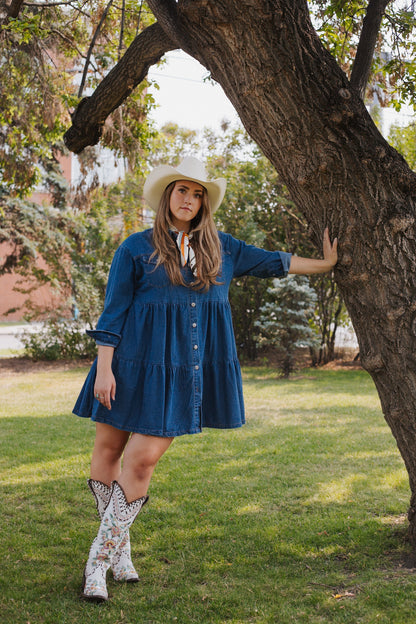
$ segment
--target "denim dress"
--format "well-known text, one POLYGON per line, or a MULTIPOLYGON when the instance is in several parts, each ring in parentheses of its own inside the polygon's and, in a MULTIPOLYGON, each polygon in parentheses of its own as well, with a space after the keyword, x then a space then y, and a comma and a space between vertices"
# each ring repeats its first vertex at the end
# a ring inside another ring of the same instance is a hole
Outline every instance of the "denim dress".
MULTIPOLYGON (((93 396, 97 361, 92 366, 73 410, 76 415, 111 425, 120 430, 157 436, 170 437, 201 432, 202 427, 223 428, 235 428, 245 423, 241 373, 236 350, 228 293, 231 278, 246 275, 262 277, 281 277, 287 275, 291 254, 265 251, 223 233, 219 233, 222 250, 222 266, 217 285, 211 286, 207 292, 198 291, 186 286, 172 285, 163 266, 156 267, 156 260, 153 256, 152 229, 132 235, 124 241, 115 254, 109 275, 104 308, 95 330, 86 330, 99 344, 115 347, 112 366, 116 382, 116 396, 110 411, 93 396)), ((186 284, 195 279, 187 265, 182 271, 186 284)))

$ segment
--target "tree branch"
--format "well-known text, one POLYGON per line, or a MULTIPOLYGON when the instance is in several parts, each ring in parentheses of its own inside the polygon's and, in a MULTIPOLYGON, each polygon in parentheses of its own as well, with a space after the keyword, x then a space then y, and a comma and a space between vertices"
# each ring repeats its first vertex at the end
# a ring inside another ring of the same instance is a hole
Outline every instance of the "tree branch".
POLYGON ((25 0, 13 0, 9 3, 5 0, 1 0, 0 5, 0 26, 5 26, 9 22, 10 18, 17 18, 24 1, 25 0))
POLYGON ((9 17, 13 18, 17 18, 19 14, 21 7, 23 3, 23 0, 12 0, 10 4, 8 5, 7 10, 9 17))
POLYGON ((355 88, 359 93, 360 97, 364 100, 366 88, 370 74, 373 57, 378 35, 385 9, 391 0, 370 0, 367 9, 353 66, 350 80, 351 86, 355 88))
POLYGON ((91 41, 87 54, 83 72, 81 81, 78 93, 78 97, 81 97, 85 84, 86 80, 91 57, 94 47, 102 26, 105 20, 113 2, 113 0, 109 0, 109 1, 105 9, 97 26, 91 41))
POLYGON ((167 52, 177 48, 177 44, 169 38, 159 24, 155 23, 140 33, 134 40, 121 59, 106 76, 91 96, 82 99, 72 117, 72 125, 64 136, 65 145, 75 153, 80 153, 86 146, 97 144, 101 136, 104 123, 109 114, 113 111, 129 96, 132 91, 145 77, 150 67, 154 64, 167 52))

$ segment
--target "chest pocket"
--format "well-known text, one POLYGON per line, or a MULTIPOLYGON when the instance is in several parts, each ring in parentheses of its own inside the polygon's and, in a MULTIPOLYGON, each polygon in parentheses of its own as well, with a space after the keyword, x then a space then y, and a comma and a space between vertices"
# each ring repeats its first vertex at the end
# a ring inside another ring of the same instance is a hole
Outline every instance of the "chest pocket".
POLYGON ((142 287, 154 288, 155 287, 165 287, 170 285, 170 281, 167 275, 165 268, 161 265, 157 266, 157 257, 150 254, 140 256, 140 260, 143 270, 142 287))

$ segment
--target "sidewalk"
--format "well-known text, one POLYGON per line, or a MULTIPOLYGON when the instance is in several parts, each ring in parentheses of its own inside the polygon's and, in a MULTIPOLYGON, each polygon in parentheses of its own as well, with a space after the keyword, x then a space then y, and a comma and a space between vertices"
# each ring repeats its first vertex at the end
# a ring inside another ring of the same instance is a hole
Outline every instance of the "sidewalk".
POLYGON ((17 325, 0 325, 0 350, 7 349, 19 349, 23 348, 23 345, 19 339, 19 335, 21 335, 24 331, 35 332, 41 327, 41 323, 35 323, 31 324, 25 323, 17 325))

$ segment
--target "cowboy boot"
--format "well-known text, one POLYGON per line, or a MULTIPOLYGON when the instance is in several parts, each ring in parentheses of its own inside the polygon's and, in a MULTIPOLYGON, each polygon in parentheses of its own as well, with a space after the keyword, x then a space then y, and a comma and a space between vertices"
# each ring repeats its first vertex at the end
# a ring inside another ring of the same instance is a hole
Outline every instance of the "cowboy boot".
POLYGON ((125 535, 149 497, 145 496, 128 503, 123 490, 116 480, 112 485, 110 499, 102 517, 101 523, 96 537, 91 546, 88 559, 84 571, 82 594, 82 598, 96 602, 102 602, 108 600, 108 594, 106 584, 106 573, 111 564, 112 557, 124 539, 125 535))
MULTIPOLYGON (((130 536, 128 530, 123 540, 114 554, 111 561, 111 568, 115 581, 134 582, 139 582, 139 577, 131 560, 130 536)), ((97 511, 100 519, 101 520, 111 495, 111 488, 104 483, 98 480, 88 479, 88 485, 91 490, 96 502, 97 511)))

